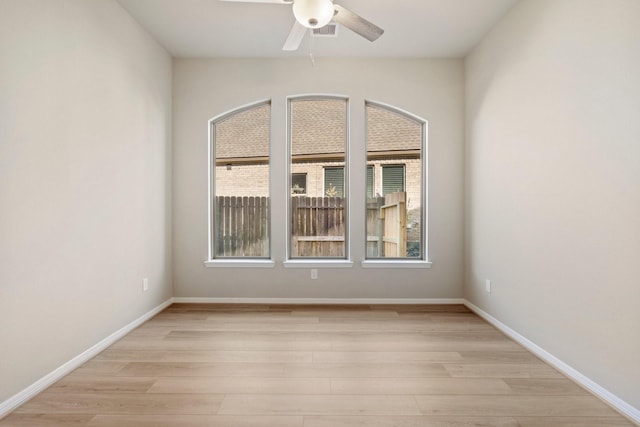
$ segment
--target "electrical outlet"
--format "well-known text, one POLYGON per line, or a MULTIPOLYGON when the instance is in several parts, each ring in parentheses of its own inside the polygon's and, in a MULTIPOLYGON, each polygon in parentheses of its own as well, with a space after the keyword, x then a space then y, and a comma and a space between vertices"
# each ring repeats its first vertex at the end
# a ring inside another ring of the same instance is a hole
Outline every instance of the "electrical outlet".
POLYGON ((318 270, 316 269, 311 269, 311 279, 316 280, 314 279, 318 279, 318 270))
POLYGON ((144 292, 148 291, 149 287, 149 279, 147 278, 143 278, 142 281, 142 291, 144 292))
POLYGON ((487 293, 491 293, 491 280, 487 279, 486 278, 485 285, 485 289, 487 293))

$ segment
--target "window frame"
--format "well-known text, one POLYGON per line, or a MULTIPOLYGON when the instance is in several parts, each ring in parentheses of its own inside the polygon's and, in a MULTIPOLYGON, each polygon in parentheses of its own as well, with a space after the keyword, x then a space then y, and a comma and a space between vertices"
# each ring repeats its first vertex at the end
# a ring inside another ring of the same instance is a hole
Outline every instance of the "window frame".
POLYGON ((292 159, 292 102, 308 100, 336 100, 345 102, 345 119, 344 176, 344 195, 346 199, 344 204, 345 250, 345 258, 314 258, 310 257, 296 258, 291 258, 291 223, 292 217, 291 208, 292 204, 290 190, 286 202, 287 219, 285 226, 286 240, 285 259, 282 264, 286 268, 349 268, 354 264, 351 258, 350 231, 350 194, 349 175, 351 170, 349 166, 350 134, 351 125, 350 114, 350 98, 344 95, 332 94, 304 94, 286 96, 286 123, 285 127, 286 135, 286 187, 291 189, 292 159))
POLYGON ((366 167, 366 171, 365 194, 366 194, 365 198, 373 197, 375 194, 375 182, 376 184, 375 175, 375 164, 367 164, 366 167), (371 172, 371 185, 369 185, 369 172, 371 172), (369 193, 369 190, 371 190, 371 193, 369 193))
POLYGON ((292 184, 290 192, 290 195, 306 195, 307 193, 308 185, 307 180, 307 176, 308 174, 306 172, 302 173, 295 172, 297 173, 291 173, 291 178, 292 184), (304 181, 305 185, 303 188, 305 192, 299 193, 295 193, 293 192, 294 186, 293 179, 295 175, 304 177, 304 181))
MULTIPOLYGON (((388 104, 369 100, 364 100, 364 127, 363 131, 365 136, 365 162, 369 163, 368 148, 369 144, 368 137, 368 107, 370 106, 383 109, 402 116, 417 123, 421 126, 421 148, 420 146, 421 183, 422 187, 420 196, 421 202, 421 226, 420 239, 422 249, 420 258, 367 258, 366 248, 364 254, 364 259, 361 263, 362 268, 430 268, 432 264, 430 260, 428 240, 429 233, 428 214, 429 185, 428 152, 428 121, 423 118, 404 110, 388 104)), ((367 242, 367 233, 365 230, 365 249, 367 242)), ((405 192, 406 190, 406 164, 405 166, 405 192)), ((366 215, 366 193, 364 211, 366 215)))
POLYGON ((215 252, 214 243, 216 238, 215 233, 215 222, 214 218, 215 208, 215 188, 216 170, 215 145, 215 124, 233 116, 246 111, 268 105, 270 109, 269 114, 269 141, 268 145, 269 149, 269 158, 267 163, 269 170, 268 174, 270 183, 272 178, 271 158, 272 146, 272 100, 269 98, 260 100, 239 106, 216 116, 208 120, 208 148, 207 152, 208 172, 208 184, 207 188, 208 194, 207 202, 208 210, 208 250, 207 259, 204 263, 206 267, 239 267, 272 268, 276 265, 273 260, 272 245, 271 204, 271 194, 269 194, 269 219, 267 222, 269 237, 268 249, 269 257, 216 257, 215 252))
POLYGON ((342 175, 341 179, 342 179, 341 185, 342 191, 342 197, 345 197, 345 167, 343 166, 323 166, 323 189, 322 193, 326 196, 327 190, 328 190, 327 185, 327 170, 332 170, 336 171, 340 170, 342 171, 342 175))
POLYGON ((402 188, 400 191, 406 192, 406 177, 407 167, 405 163, 395 163, 391 164, 381 164, 381 193, 383 196, 389 193, 384 192, 385 188, 385 169, 389 170, 392 169, 401 169, 402 173, 402 188))

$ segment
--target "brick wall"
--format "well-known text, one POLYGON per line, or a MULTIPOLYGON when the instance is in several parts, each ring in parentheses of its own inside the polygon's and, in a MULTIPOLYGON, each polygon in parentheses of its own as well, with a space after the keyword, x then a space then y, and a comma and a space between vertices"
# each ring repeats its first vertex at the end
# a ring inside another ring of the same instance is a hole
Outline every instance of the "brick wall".
POLYGON ((216 181, 215 186, 217 196, 269 196, 269 168, 268 164, 260 164, 256 165, 232 165, 229 171, 226 166, 217 166, 215 174, 216 181))

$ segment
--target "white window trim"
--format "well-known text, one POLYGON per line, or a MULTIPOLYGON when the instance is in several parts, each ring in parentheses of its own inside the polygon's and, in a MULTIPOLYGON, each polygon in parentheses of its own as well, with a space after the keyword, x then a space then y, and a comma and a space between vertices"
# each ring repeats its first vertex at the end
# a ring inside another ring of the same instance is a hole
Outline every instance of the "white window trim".
POLYGON ((285 227, 286 239, 286 259, 283 263, 284 268, 309 268, 322 267, 333 268, 350 267, 354 265, 351 260, 350 237, 350 195, 351 189, 349 183, 349 176, 351 172, 349 165, 350 133, 351 126, 350 113, 350 99, 348 96, 336 94, 304 94, 300 95, 292 95, 286 97, 286 135, 287 177, 285 185, 287 186, 287 195, 286 204, 287 218, 285 227), (346 198, 345 208, 345 258, 313 258, 309 257, 299 258, 291 258, 291 193, 290 195, 292 166, 291 159, 292 155, 291 138, 291 102, 298 100, 322 100, 324 99, 345 101, 346 105, 345 148, 345 168, 343 188, 347 188, 343 192, 346 198))
MULTIPOLYGON (((365 113, 368 105, 379 107, 406 117, 421 124, 422 139, 421 154, 421 177, 423 188, 421 196, 422 211, 421 238, 422 251, 421 258, 417 259, 412 258, 398 259, 370 258, 366 258, 361 264, 363 268, 431 268, 431 262, 429 257, 428 236, 429 227, 428 218, 429 207, 428 204, 429 195, 428 142, 428 121, 423 118, 409 112, 386 103, 368 100, 365 100, 365 113)), ((367 134, 367 120, 365 119, 365 125, 364 133, 367 134)), ((365 152, 367 148, 367 143, 365 143, 365 152)), ((405 191, 406 189, 406 180, 405 182, 405 191)))
POLYGON ((432 264, 430 261, 407 259, 408 260, 391 259, 387 260, 381 259, 369 259, 361 262, 361 268, 383 268, 387 269, 406 268, 431 268, 432 264))
POLYGON ((275 268, 275 261, 268 259, 263 260, 250 258, 244 259, 227 259, 220 258, 204 261, 205 267, 210 268, 275 268))
MULTIPOLYGON (((269 249, 270 259, 262 258, 215 258, 213 247, 213 232, 214 228, 213 219, 213 203, 215 196, 215 187, 214 187, 216 163, 213 157, 214 153, 214 127, 215 123, 225 118, 244 111, 264 105, 272 105, 272 99, 263 99, 258 101, 240 106, 209 119, 208 124, 208 148, 207 152, 208 174, 207 196, 208 206, 208 255, 208 259, 204 261, 205 267, 228 267, 249 268, 254 267, 259 268, 263 267, 270 268, 276 264, 272 259, 271 228, 271 217, 268 223, 269 225, 269 249)), ((270 140, 269 141, 269 181, 271 181, 271 145, 272 141, 271 134, 272 130, 269 129, 270 140)), ((269 198, 271 201, 271 194, 269 198)))
MULTIPOLYGON (((287 144, 287 176, 286 183, 287 205, 286 210, 290 216, 291 196, 291 174, 290 109, 289 104, 291 100, 305 99, 338 99, 346 101, 346 115, 345 168, 344 183, 347 195, 345 234, 345 258, 290 258, 290 249, 291 241, 289 220, 285 225, 285 232, 287 237, 286 250, 286 259, 283 263, 283 268, 352 268, 355 264, 351 259, 350 230, 351 211, 350 213, 351 188, 348 183, 352 168, 349 165, 349 158, 351 126, 350 115, 351 110, 350 97, 342 95, 318 94, 286 96, 287 110, 285 129, 287 144)), ((208 128, 208 259, 203 262, 205 268, 274 268, 276 264, 273 257, 270 232, 270 258, 213 258, 213 206, 215 170, 215 161, 212 156, 214 147, 213 135, 214 123, 230 115, 265 104, 272 104, 272 99, 265 99, 232 109, 209 120, 208 128)), ((428 242, 428 200, 429 196, 428 175, 428 122, 424 119, 394 106, 378 102, 365 100, 363 106, 374 105, 404 115, 422 124, 422 180, 424 187, 422 194, 422 242, 424 249, 422 253, 423 259, 372 258, 359 261, 362 268, 379 268, 394 269, 431 268, 432 263, 429 259, 428 242)), ((269 174, 271 183, 272 175, 270 157, 269 162, 270 170, 269 174)), ((362 131, 366 134, 366 120, 362 131)), ((268 224, 271 229, 273 217, 268 224)), ((272 139, 268 142, 271 146, 272 139)))
POLYGON ((354 264, 352 261, 345 259, 334 259, 312 258, 307 259, 291 259, 283 262, 283 266, 286 268, 350 268, 354 266, 354 264))

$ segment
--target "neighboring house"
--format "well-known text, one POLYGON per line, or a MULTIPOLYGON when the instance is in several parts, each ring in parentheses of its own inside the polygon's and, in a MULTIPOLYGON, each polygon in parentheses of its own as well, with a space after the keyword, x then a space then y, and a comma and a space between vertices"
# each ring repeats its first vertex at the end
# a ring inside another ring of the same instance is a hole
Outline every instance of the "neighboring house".
MULTIPOLYGON (((303 99, 291 102, 291 195, 296 196, 321 197, 344 197, 345 187, 344 161, 347 143, 346 101, 339 99, 303 99)), ((420 221, 422 162, 420 158, 422 151, 422 125, 408 117, 374 105, 367 105, 367 198, 379 197, 394 192, 406 192, 407 214, 407 241, 420 242, 420 221)), ((232 115, 217 123, 215 129, 216 185, 216 196, 269 196, 269 119, 270 107, 267 103, 232 115)))
MULTIPOLYGON (((345 130, 345 120, 335 114, 335 107, 321 101, 306 102, 304 107, 295 107, 299 114, 292 114, 292 194, 314 197, 324 196, 331 186, 335 186, 339 197, 343 196, 344 180, 345 130)), ((265 104, 236 114, 216 125, 216 185, 218 194, 251 195, 268 195, 269 132, 269 106, 265 104), (255 186, 247 190, 245 178, 253 182, 255 186)), ((419 206, 419 194, 411 194, 411 188, 419 188, 421 136, 420 130, 412 120, 381 108, 369 107, 368 112, 368 124, 367 141, 368 150, 367 189, 368 197, 396 191, 408 191, 408 198, 419 206)))

